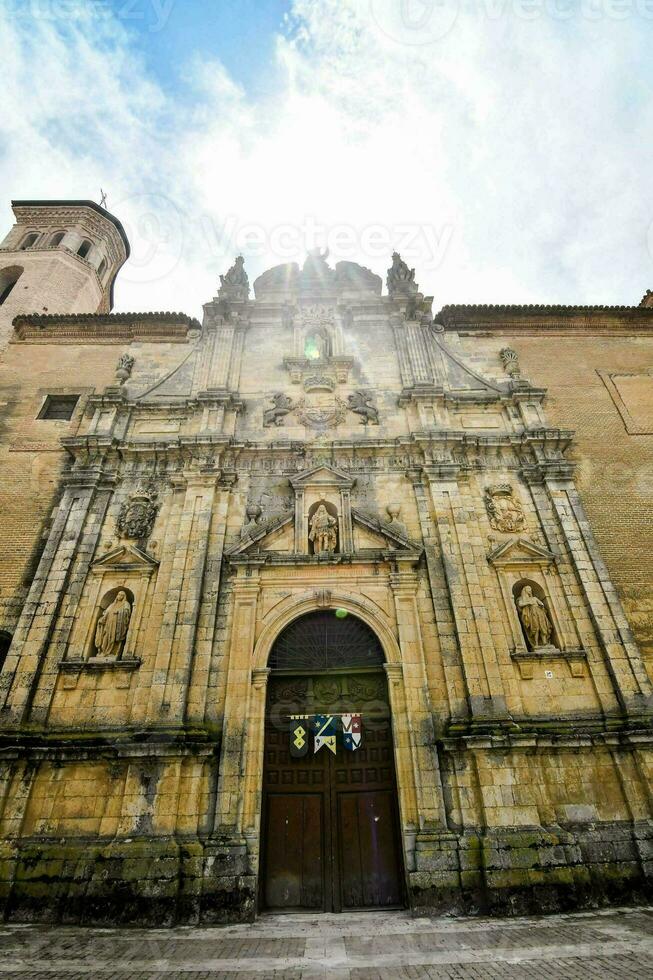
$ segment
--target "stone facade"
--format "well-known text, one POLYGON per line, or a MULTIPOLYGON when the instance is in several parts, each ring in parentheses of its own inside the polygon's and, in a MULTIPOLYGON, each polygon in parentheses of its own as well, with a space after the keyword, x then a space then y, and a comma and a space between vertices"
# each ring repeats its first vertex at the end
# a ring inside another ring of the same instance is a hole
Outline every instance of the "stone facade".
POLYGON ((3 628, 14 636, 0 676, 0 902, 8 918, 50 915, 68 921, 220 921, 252 918, 258 908, 263 757, 270 653, 283 628, 316 609, 337 610, 367 624, 383 648, 391 719, 406 900, 412 909, 516 911, 560 908, 647 895, 651 865, 651 681, 613 581, 618 583, 643 646, 646 642, 651 531, 646 455, 647 389, 653 309, 578 311, 447 307, 434 317, 409 268, 394 255, 385 296, 380 278, 365 269, 315 252, 303 264, 269 269, 250 287, 242 261, 227 272, 200 325, 182 315, 19 315, 0 369, 0 388, 8 409, 1 438, 0 496, 7 547, 0 575, 3 628), (603 500, 606 464, 624 459, 636 470, 638 491, 603 500), (35 419, 44 396, 58 390, 81 395, 71 421, 35 419), (327 536, 312 533, 326 513, 327 536), (600 438, 602 425, 619 438, 600 438))

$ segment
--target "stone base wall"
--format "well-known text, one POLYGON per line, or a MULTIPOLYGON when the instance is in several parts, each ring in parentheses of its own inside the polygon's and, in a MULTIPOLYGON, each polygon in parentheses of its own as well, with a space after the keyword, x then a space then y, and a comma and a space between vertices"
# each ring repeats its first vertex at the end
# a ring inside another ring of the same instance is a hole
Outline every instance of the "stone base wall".
MULTIPOLYGON (((251 871, 245 844, 217 839, 142 837, 130 840, 42 840, 5 841, 0 848, 0 913, 6 921, 157 925, 240 922, 254 919, 257 909, 257 877, 251 871)), ((417 841, 416 870, 407 874, 408 904, 415 914, 490 914, 505 915, 554 912, 619 903, 643 903, 653 899, 653 828, 650 823, 614 823, 591 827, 513 829, 496 832, 432 835, 417 841)))

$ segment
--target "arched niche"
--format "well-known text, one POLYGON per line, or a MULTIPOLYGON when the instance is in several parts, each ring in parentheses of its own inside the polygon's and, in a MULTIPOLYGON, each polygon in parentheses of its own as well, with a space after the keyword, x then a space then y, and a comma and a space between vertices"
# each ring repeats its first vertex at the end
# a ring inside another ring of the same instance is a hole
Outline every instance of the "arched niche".
POLYGON ((96 642, 100 620, 106 611, 118 597, 120 593, 124 593, 130 606, 130 611, 124 635, 111 656, 116 659, 120 659, 124 653, 134 611, 134 593, 124 585, 120 585, 106 591, 99 602, 94 618, 90 638, 89 658, 96 657, 105 657, 109 654, 101 652, 97 647, 96 642))
POLYGON ((0 270, 0 305, 3 304, 10 294, 23 273, 24 269, 20 266, 10 266, 0 270))
POLYGON ((525 587, 530 587, 532 591, 533 596, 537 598, 542 604, 547 617, 551 625, 551 634, 547 646, 553 646, 560 650, 560 641, 555 628, 555 619, 553 615, 546 595, 541 585, 532 579, 524 577, 515 582, 512 587, 513 600, 515 604, 515 608, 526 647, 530 651, 537 649, 531 642, 528 636, 521 617, 520 607, 518 601, 525 587))

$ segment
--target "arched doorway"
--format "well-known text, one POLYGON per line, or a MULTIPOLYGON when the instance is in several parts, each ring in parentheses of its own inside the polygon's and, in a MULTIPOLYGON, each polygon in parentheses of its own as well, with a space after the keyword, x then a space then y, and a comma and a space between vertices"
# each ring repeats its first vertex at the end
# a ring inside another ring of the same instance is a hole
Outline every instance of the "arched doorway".
POLYGON ((377 636, 363 621, 341 609, 313 611, 291 622, 278 637, 270 653, 266 709, 261 852, 260 903, 263 909, 281 911, 340 911, 401 907, 405 902, 391 720, 383 652, 377 636), (358 739, 356 716, 360 717, 360 745, 358 739))

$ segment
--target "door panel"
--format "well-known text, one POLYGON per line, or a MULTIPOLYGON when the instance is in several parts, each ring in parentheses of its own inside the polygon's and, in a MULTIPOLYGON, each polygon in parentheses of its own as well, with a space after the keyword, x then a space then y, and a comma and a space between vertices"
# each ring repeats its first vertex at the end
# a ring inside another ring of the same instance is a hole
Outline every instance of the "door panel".
POLYGON ((265 742, 261 863, 261 903, 266 909, 337 911, 355 909, 399 907, 403 904, 403 880, 392 738, 384 675, 355 673, 335 676, 331 674, 297 678, 270 676, 265 742), (357 751, 346 751, 338 737, 336 757, 326 747, 314 754, 311 740, 307 756, 292 758, 289 749, 289 713, 360 711, 363 715, 363 742, 357 751))
POLYGON ((322 909, 324 905, 322 848, 323 836, 323 799, 321 794, 271 794, 268 798, 266 836, 268 844, 266 855, 265 905, 270 908, 301 909, 322 909))

